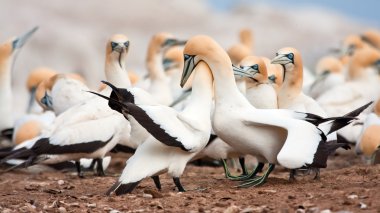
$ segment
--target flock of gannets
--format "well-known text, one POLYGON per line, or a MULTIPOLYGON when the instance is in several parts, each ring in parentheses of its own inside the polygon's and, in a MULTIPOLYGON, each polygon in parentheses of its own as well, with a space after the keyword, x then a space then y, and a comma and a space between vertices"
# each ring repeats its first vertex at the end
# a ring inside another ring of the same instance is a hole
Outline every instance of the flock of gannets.
POLYGON ((189 162, 206 156, 223 162, 226 177, 232 180, 246 181, 237 187, 259 186, 265 182, 277 164, 290 170, 290 179, 294 180, 298 169, 316 171, 315 178, 319 178, 319 169, 327 167, 327 157, 339 148, 350 149, 349 142, 356 143, 356 153, 363 154, 374 162, 380 161, 376 154, 380 146, 380 138, 377 133, 380 128, 379 75, 380 71, 380 32, 371 30, 360 35, 350 35, 344 41, 338 56, 327 56, 322 58, 316 67, 316 77, 312 78, 303 64, 300 52, 290 47, 280 49, 272 60, 265 57, 253 55, 253 34, 248 28, 240 32, 240 42, 226 51, 211 37, 203 35, 194 36, 187 41, 182 41, 167 33, 158 33, 152 37, 147 51, 146 66, 148 75, 141 80, 131 71, 127 71, 126 60, 131 41, 123 34, 112 35, 106 45, 105 68, 106 79, 97 92, 89 88, 82 77, 74 73, 62 73, 43 67, 31 71, 27 81, 27 88, 31 96, 26 115, 13 121, 12 114, 11 70, 15 55, 25 42, 38 28, 34 29, 24 35, 6 42, 0 46, 0 123, 1 137, 10 139, 15 146, 0 149, 0 163, 6 166, 5 171, 37 165, 49 165, 56 169, 68 166, 76 168, 79 176, 83 177, 83 168, 96 169, 96 174, 103 176, 110 161, 109 152, 123 151, 132 153, 118 181, 106 193, 119 195, 131 192, 144 178, 151 177, 156 187, 161 190, 159 175, 166 173, 170 175, 179 191, 186 191, 179 180, 189 162), (225 160, 238 157, 244 174, 238 176, 232 176, 225 160), (258 162, 254 170, 249 173, 245 166, 245 155, 253 155, 258 162), (256 175, 264 170, 265 164, 269 164, 261 177, 256 175))

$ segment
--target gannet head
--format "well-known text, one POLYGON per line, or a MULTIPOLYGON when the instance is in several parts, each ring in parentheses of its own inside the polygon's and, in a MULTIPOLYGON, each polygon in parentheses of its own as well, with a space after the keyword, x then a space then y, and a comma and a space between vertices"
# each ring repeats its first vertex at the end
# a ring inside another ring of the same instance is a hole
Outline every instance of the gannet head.
POLYGON ((31 91, 36 89, 39 83, 47 79, 48 79, 57 74, 57 71, 51 69, 46 67, 40 67, 36 68, 31 71, 30 72, 28 76, 26 85, 28 90, 28 91, 32 92, 31 91))
POLYGON ((352 56, 355 50, 363 48, 364 44, 364 43, 360 36, 356 35, 349 35, 343 40, 343 44, 341 50, 341 54, 344 55, 352 56))
POLYGON ((34 33, 36 30, 37 32, 38 27, 35 27, 26 33, 18 37, 14 38, 13 38, 2 44, 0 44, 0 66, 5 66, 5 64, 11 60, 17 53, 18 51, 34 33))
POLYGON ((184 66, 181 81, 181 87, 183 87, 191 75, 194 69, 197 65, 199 61, 205 61, 213 71, 213 65, 217 64, 223 67, 230 67, 231 69, 232 64, 230 59, 227 54, 220 45, 211 38, 211 37, 203 35, 197 35, 188 40, 185 46, 184 51, 184 66))
POLYGON ((294 49, 296 48, 286 47, 288 48, 283 48, 278 51, 277 50, 276 57, 271 60, 271 63, 274 64, 279 64, 283 66, 285 72, 286 71, 293 71, 294 69, 297 64, 302 64, 302 61, 301 56, 298 50, 294 49))
POLYGON ((342 62, 338 59, 334 57, 330 56, 328 56, 321 58, 318 62, 316 68, 316 74, 319 75, 326 75, 332 73, 342 73, 343 67, 343 66, 342 62))
POLYGON ((54 86, 59 80, 66 79, 73 79, 82 83, 84 83, 84 82, 83 78, 79 75, 75 73, 67 73, 65 74, 58 74, 54 75, 51 77, 42 81, 37 87, 35 94, 35 98, 38 104, 45 110, 49 110, 54 111, 53 100, 51 96, 51 92, 54 86))
POLYGON ((357 150, 355 150, 357 154, 362 154, 367 157, 372 157, 379 151, 380 147, 380 136, 379 138, 380 125, 371 125, 364 131, 360 140, 359 144, 357 144, 356 149, 357 150))
MULTIPOLYGON (((165 53, 163 61, 164 70, 167 71, 168 71, 174 68, 181 68, 182 70, 183 64, 183 48, 181 48, 176 46, 168 49, 169 50, 165 53)), ((170 76, 170 73, 166 73, 169 74, 170 76)))
POLYGON ((232 62, 232 64, 236 65, 239 64, 240 61, 246 57, 252 54, 251 50, 244 45, 242 44, 238 44, 234 45, 230 48, 227 50, 227 54, 228 54, 232 62))
POLYGON ((155 34, 150 41, 148 53, 149 54, 165 53, 168 49, 174 46, 182 45, 186 44, 186 41, 176 39, 172 34, 164 32, 160 32, 160 33, 155 34))
POLYGON ((240 63, 240 69, 234 69, 234 74, 240 76, 245 76, 251 79, 260 83, 263 83, 268 81, 268 77, 267 70, 266 66, 264 62, 261 58, 254 56, 246 56, 240 63))
POLYGON ((370 46, 366 46, 366 47, 356 50, 351 59, 349 66, 349 78, 352 79, 366 78, 370 76, 378 76, 379 73, 380 75, 380 51, 370 46))
POLYGON ((361 39, 365 42, 375 47, 380 48, 380 32, 374 29, 373 29, 365 31, 361 36, 361 39))
POLYGON ((37 67, 39 68, 34 69, 30 72, 28 76, 26 85, 30 95, 29 102, 27 110, 28 114, 31 111, 34 104, 35 96, 35 94, 37 87, 41 82, 50 78, 56 74, 57 74, 57 72, 51 69, 44 67, 37 67))
POLYGON ((121 68, 125 68, 125 62, 129 48, 130 42, 128 38, 125 35, 121 34, 116 34, 112 36, 111 37, 107 43, 106 50, 107 57, 106 62, 107 63, 117 62, 121 68))

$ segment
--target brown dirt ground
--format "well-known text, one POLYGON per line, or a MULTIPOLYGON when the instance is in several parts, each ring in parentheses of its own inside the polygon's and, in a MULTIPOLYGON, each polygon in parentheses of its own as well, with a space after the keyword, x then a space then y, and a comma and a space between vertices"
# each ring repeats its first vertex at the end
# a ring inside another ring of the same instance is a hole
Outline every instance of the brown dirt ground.
POLYGON ((321 180, 314 180, 310 177, 298 177, 296 182, 288 182, 288 172, 278 166, 265 185, 256 188, 240 189, 232 188, 239 183, 224 179, 222 168, 188 166, 181 180, 186 189, 206 188, 204 190, 190 191, 183 193, 177 193, 171 178, 165 175, 161 175, 162 191, 156 191, 153 182, 149 179, 142 181, 132 194, 117 197, 113 196, 108 197, 103 194, 116 180, 118 175, 116 173, 121 171, 124 159, 119 155, 113 161, 107 177, 97 177, 89 172, 84 179, 79 179, 74 172, 46 172, 31 174, 24 171, 16 171, 0 175, 0 212, 135 212, 255 212, 319 212, 323 210, 357 212, 380 212, 380 165, 370 166, 362 164, 360 159, 351 153, 333 157, 330 161, 328 169, 321 170, 321 180))

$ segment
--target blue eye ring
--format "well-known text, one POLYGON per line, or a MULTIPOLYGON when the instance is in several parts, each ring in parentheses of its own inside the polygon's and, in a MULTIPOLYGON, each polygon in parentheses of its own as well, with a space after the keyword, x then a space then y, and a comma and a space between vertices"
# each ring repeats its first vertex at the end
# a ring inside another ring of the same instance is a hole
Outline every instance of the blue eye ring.
POLYGON ((255 70, 259 70, 259 65, 257 64, 255 64, 250 67, 255 70))
POLYGON ((294 59, 294 54, 293 53, 289 53, 288 55, 287 53, 287 57, 292 60, 294 59))
POLYGON ((186 54, 184 54, 184 59, 187 60, 191 57, 190 55, 186 54))
POLYGON ((129 47, 129 43, 131 42, 127 41, 125 43, 124 41, 124 46, 127 47, 129 47))
POLYGON ((118 43, 114 42, 111 41, 111 45, 112 49, 115 49, 118 45, 118 43))

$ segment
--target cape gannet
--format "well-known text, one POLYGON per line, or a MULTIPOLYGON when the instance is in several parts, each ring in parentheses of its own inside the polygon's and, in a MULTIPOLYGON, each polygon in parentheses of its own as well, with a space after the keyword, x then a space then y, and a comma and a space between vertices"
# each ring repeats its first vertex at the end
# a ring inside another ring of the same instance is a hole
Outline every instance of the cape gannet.
POLYGON ((152 136, 146 140, 143 144, 138 147, 134 155, 128 159, 127 164, 119 180, 108 190, 107 195, 109 195, 113 192, 118 195, 129 193, 135 188, 142 179, 149 177, 156 176, 165 172, 172 176, 175 184, 179 191, 185 191, 181 184, 179 179, 183 172, 187 163, 199 152, 205 147, 209 139, 211 128, 211 123, 210 118, 212 103, 212 76, 209 68, 205 63, 200 62, 194 72, 194 76, 191 96, 191 100, 182 112, 178 112, 172 108, 161 105, 136 105, 134 102, 134 96, 126 89, 115 88, 113 85, 109 84, 113 89, 110 98, 101 96, 109 100, 109 106, 113 109, 123 114, 127 118, 132 115, 152 136))
POLYGON ((22 35, 18 37, 11 39, 4 43, 0 44, 0 104, 0 126, 1 136, 10 138, 12 134, 13 118, 12 98, 11 77, 11 72, 13 64, 17 54, 20 49, 39 27, 34 27, 33 29, 22 35))
POLYGON ((38 85, 43 81, 53 76, 58 73, 56 71, 46 67, 39 67, 30 71, 27 79, 26 86, 29 93, 29 102, 27 110, 27 113, 39 113, 43 110, 40 106, 40 105, 36 103, 35 94, 38 85))
POLYGON ((316 79, 312 85, 310 87, 308 93, 312 98, 317 98, 322 94, 330 90, 331 88, 344 83, 345 81, 345 77, 343 69, 343 65, 341 61, 338 59, 334 57, 330 56, 328 56, 321 58, 318 62, 316 68, 316 75, 317 75, 316 79))
MULTIPOLYGON (((270 166, 262 177, 253 180, 239 186, 244 187, 263 184, 276 165, 278 163, 287 168, 294 169, 305 167, 326 167, 327 158, 330 153, 339 147, 347 147, 346 144, 330 143, 326 143, 326 136, 351 122, 354 117, 370 104, 368 104, 340 118, 330 118, 324 119, 316 115, 287 110, 267 109, 257 109, 253 107, 243 95, 238 90, 235 82, 231 65, 231 61, 226 53, 214 40, 207 36, 200 35, 192 38, 187 42, 184 51, 185 65, 181 85, 185 84, 187 79, 191 74, 197 64, 203 61, 210 67, 214 81, 215 97, 215 107, 212 117, 212 123, 213 129, 218 136, 223 140, 243 154, 250 154, 256 156, 260 163, 255 170, 261 170, 263 163, 268 162, 270 166), (303 152, 295 152, 295 150, 303 150, 303 152)), ((251 77, 250 73, 246 73, 247 77, 251 77)), ((240 69, 243 74, 244 70, 240 69)))

